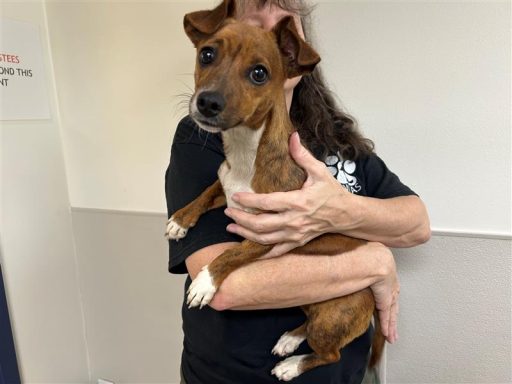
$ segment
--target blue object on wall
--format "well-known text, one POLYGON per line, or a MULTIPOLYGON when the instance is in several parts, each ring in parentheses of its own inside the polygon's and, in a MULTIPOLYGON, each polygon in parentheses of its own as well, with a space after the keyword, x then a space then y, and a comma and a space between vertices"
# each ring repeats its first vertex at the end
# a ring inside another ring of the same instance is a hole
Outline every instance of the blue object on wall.
POLYGON ((0 264, 0 384, 21 384, 16 355, 12 331, 8 309, 1 266, 0 264))

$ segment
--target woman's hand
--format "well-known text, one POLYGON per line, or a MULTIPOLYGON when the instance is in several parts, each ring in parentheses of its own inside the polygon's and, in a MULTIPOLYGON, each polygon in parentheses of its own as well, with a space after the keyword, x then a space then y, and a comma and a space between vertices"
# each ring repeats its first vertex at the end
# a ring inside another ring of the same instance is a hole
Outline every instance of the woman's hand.
POLYGON ((279 256, 295 248, 305 244, 321 234, 343 230, 340 226, 340 221, 345 221, 344 226, 348 228, 350 220, 349 216, 339 207, 351 207, 350 200, 355 197, 341 186, 328 170, 325 164, 315 159, 311 153, 301 145, 299 135, 295 133, 291 136, 289 146, 291 157, 307 172, 307 178, 301 190, 265 194, 243 193, 237 193, 233 195, 233 200, 245 208, 256 209, 271 212, 259 214, 252 214, 236 208, 229 208, 224 212, 237 223, 227 226, 228 231, 236 233, 245 238, 263 244, 278 244, 265 257, 274 257, 279 256))
POLYGON ((382 272, 376 282, 370 286, 374 296, 381 326, 382 332, 388 342, 393 343, 398 340, 397 323, 399 308, 399 300, 400 286, 394 258, 389 248, 379 243, 368 243, 377 247, 375 251, 381 253, 382 272))

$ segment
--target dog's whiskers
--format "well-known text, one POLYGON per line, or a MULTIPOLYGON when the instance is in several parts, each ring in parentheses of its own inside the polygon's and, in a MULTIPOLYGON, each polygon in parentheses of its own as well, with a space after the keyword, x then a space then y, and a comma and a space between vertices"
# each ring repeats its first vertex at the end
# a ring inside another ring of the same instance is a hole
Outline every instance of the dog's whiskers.
POLYGON ((190 92, 182 92, 184 93, 177 94, 173 96, 173 99, 175 99, 174 106, 174 114, 183 113, 183 112, 188 113, 189 103, 191 98, 193 94, 190 92))

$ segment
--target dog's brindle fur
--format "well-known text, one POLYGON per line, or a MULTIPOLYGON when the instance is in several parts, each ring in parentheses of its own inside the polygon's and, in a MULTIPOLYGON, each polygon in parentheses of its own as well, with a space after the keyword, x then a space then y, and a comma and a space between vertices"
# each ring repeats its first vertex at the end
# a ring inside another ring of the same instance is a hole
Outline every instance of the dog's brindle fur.
MULTIPOLYGON (((305 173, 289 155, 288 140, 294 130, 287 111, 283 88, 286 79, 311 72, 320 59, 314 50, 300 38, 291 17, 281 20, 271 33, 233 20, 235 3, 226 0, 212 11, 201 11, 187 14, 184 19, 185 30, 199 52, 205 47, 215 47, 216 59, 210 64, 204 65, 198 62, 195 73, 196 92, 191 101, 191 115, 200 127, 211 132, 221 131, 224 140, 226 159, 219 170, 219 177, 224 183, 218 180, 195 200, 174 214, 169 221, 168 236, 177 240, 185 235, 187 230, 194 225, 202 214, 208 210, 225 205, 234 205, 230 194, 237 192, 225 186, 228 174, 249 165, 234 163, 235 154, 248 152, 249 162, 254 161, 249 189, 257 193, 265 193, 301 189, 306 177, 305 173), (225 102, 222 106, 216 105, 215 116, 203 116, 195 103, 204 91, 213 92, 225 102), (269 70, 269 80, 263 85, 256 85, 249 80, 249 71, 257 64, 262 64, 269 70), (254 160, 250 156, 251 148, 245 148, 250 140, 254 147, 254 160)), ((365 332, 375 311, 375 304, 372 291, 368 288, 353 294, 319 303, 301 306, 308 319, 303 325, 285 335, 307 340, 314 353, 279 363, 272 372, 280 379, 289 380, 312 368, 339 361, 341 348, 365 332)), ((273 245, 264 245, 246 240, 227 250, 203 269, 194 281, 189 292, 188 303, 194 306, 207 304, 223 281, 234 270, 259 258, 272 249, 273 245), (206 284, 211 286, 209 295, 199 291, 206 284)), ((292 251, 296 254, 310 254, 335 255, 352 250, 362 245, 365 241, 336 234, 325 234, 292 251)), ((370 365, 376 364, 382 352, 384 341, 376 315, 376 325, 370 365)), ((291 351, 279 352, 278 344, 274 350, 283 356, 291 351)))

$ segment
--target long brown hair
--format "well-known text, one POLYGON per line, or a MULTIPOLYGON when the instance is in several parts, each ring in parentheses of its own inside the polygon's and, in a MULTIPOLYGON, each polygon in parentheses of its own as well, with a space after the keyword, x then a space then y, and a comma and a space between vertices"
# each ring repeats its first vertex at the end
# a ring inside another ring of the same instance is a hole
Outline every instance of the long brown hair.
MULTIPOLYGON (((302 140, 311 151, 317 156, 323 158, 329 154, 334 154, 339 152, 344 159, 351 160, 372 153, 374 149, 374 143, 369 139, 364 137, 358 129, 356 120, 340 108, 336 103, 332 93, 327 87, 318 65, 312 73, 304 76, 295 88, 290 113, 290 117, 302 140)), ((237 8, 239 16, 243 13, 248 1, 255 2, 258 8, 263 8, 269 3, 291 12, 299 14, 306 39, 308 41, 310 22, 310 15, 313 8, 306 4, 304 0, 237 0, 237 8)))

